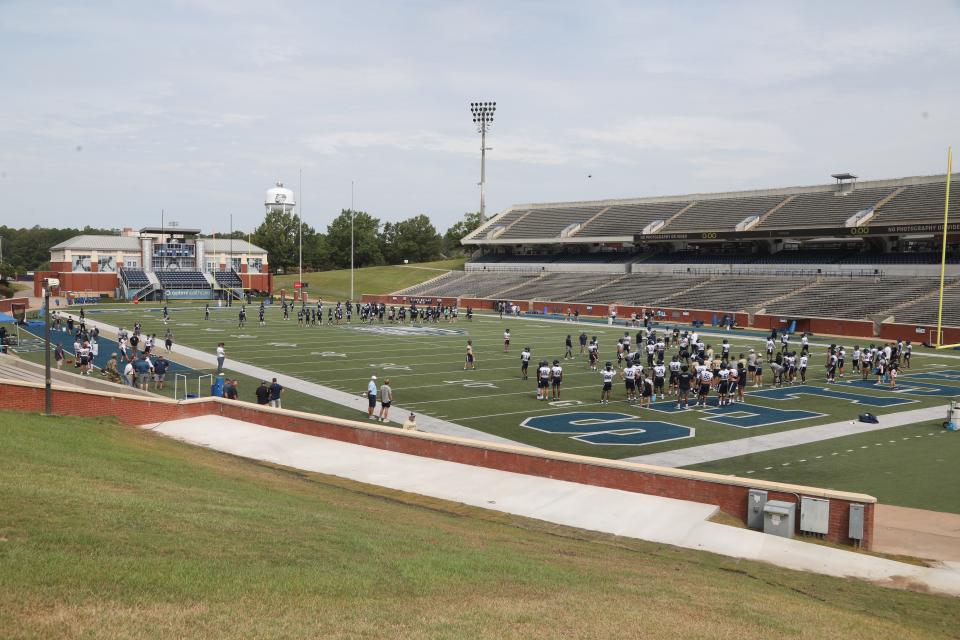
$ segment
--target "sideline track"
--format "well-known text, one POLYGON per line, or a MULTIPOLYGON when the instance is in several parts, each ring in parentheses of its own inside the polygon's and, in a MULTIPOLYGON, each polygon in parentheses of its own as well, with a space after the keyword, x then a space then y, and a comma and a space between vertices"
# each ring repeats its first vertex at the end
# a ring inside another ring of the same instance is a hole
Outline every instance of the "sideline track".
MULTIPOLYGON (((285 387, 365 413, 367 408, 366 398, 288 375, 275 372, 253 365, 227 358, 224 367, 255 378, 268 379, 276 377, 279 383, 285 387)), ((532 448, 528 445, 427 415, 417 413, 417 428, 427 432, 527 448, 532 448)), ((215 355, 178 343, 176 347, 178 354, 184 355, 213 367, 217 366, 217 360, 215 355)), ((88 316, 85 320, 87 324, 116 335, 119 328, 98 320, 93 320, 88 316)), ((394 404, 392 410, 398 415, 404 415, 410 411, 394 404)), ((73 316, 76 320, 80 319, 75 314, 60 312, 65 316, 73 316)))

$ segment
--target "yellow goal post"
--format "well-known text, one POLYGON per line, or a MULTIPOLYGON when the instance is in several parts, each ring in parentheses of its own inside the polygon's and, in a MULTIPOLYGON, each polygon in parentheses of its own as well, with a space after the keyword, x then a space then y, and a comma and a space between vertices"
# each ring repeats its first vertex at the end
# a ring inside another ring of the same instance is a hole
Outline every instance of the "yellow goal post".
POLYGON ((946 180, 943 229, 938 307, 937 320, 937 329, 934 343, 935 349, 946 349, 960 347, 960 343, 947 344, 943 344, 942 321, 947 250, 948 238, 949 206, 952 169, 952 147, 948 147, 946 180))

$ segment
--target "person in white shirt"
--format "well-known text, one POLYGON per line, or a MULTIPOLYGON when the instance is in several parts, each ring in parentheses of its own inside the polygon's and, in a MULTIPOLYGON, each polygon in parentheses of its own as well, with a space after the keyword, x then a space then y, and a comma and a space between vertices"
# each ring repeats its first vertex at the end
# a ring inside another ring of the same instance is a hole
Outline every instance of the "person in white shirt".
POLYGON ((563 374, 563 369, 558 360, 554 359, 550 374, 551 386, 551 397, 555 400, 560 400, 560 392, 563 374))
POLYGON ((537 400, 548 400, 548 391, 551 369, 546 360, 541 360, 540 363, 537 374, 537 400))
POLYGON ((224 343, 220 342, 218 345, 216 350, 216 354, 218 365, 217 373, 219 373, 223 371, 225 359, 225 352, 224 343))
POLYGON ((637 371, 631 360, 628 364, 621 372, 621 376, 624 380, 625 386, 625 390, 627 402, 634 402, 636 399, 636 387, 637 371))
POLYGON ((612 394, 612 384, 616 374, 613 368, 612 363, 608 361, 601 373, 603 384, 601 394, 601 404, 609 404, 612 394))

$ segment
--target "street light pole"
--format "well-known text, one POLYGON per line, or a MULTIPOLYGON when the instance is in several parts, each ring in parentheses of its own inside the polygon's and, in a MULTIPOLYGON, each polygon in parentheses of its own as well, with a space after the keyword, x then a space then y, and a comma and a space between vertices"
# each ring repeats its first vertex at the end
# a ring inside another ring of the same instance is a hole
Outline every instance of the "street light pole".
POLYGON ((471 102, 470 106, 473 119, 478 131, 481 135, 481 174, 479 186, 480 186, 480 219, 481 223, 486 220, 485 211, 485 152, 492 149, 486 147, 485 137, 494 120, 494 114, 496 110, 496 102, 471 102))
POLYGON ((50 340, 50 289, 52 285, 50 279, 44 279, 44 313, 45 325, 44 329, 45 345, 45 415, 52 415, 52 394, 50 340))
POLYGON ((351 285, 351 290, 350 301, 352 302, 354 298, 354 221, 354 182, 352 179, 351 184, 351 205, 350 209, 351 219, 351 251, 350 255, 351 259, 350 277, 351 285))
POLYGON ((302 260, 302 233, 303 229, 302 208, 302 167, 299 171, 299 176, 297 200, 297 209, 296 214, 298 219, 299 265, 299 273, 298 280, 300 283, 300 291, 301 303, 303 298, 302 260))

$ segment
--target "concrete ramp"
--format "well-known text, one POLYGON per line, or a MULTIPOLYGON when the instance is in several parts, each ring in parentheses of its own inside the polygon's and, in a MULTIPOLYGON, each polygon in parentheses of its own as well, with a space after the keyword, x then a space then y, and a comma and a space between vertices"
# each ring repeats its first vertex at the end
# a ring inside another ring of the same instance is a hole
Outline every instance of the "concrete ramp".
POLYGON ((780 538, 707 521, 718 510, 715 506, 473 466, 356 445, 247 423, 226 417, 210 415, 143 426, 171 437, 239 456, 266 461, 300 469, 338 476, 366 483, 574 527, 771 563, 783 567, 841 577, 854 577, 897 586, 910 584, 947 594, 960 595, 960 566, 950 563, 935 567, 922 567, 792 539, 780 538))

